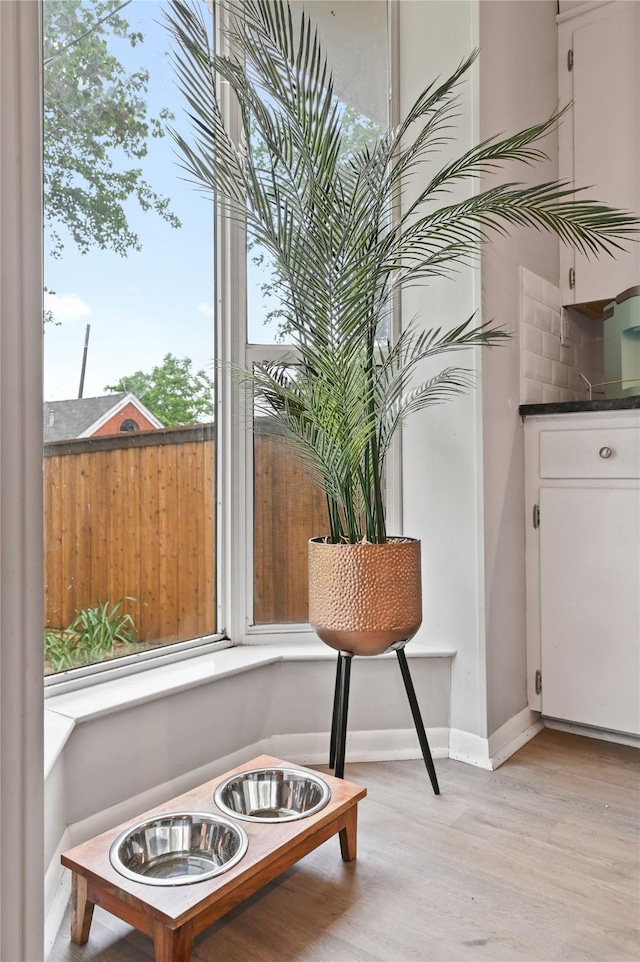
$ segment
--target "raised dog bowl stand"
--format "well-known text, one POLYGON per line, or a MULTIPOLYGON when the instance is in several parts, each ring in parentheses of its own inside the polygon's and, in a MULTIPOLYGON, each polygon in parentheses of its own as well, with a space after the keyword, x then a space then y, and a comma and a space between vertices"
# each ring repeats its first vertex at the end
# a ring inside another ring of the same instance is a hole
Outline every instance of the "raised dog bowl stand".
POLYGON ((213 800, 215 788, 231 775, 252 769, 281 767, 306 772, 304 768, 267 755, 263 755, 149 811, 64 853, 60 861, 72 871, 72 907, 71 940, 79 945, 88 941, 94 905, 98 905, 152 938, 155 945, 155 962, 189 962, 194 938, 234 907, 332 836, 339 833, 342 860, 350 861, 356 858, 357 822, 357 804, 367 793, 366 788, 323 774, 322 779, 330 786, 331 797, 328 803, 313 815, 295 820, 241 822, 250 842, 244 857, 225 873, 203 881, 177 886, 157 886, 125 878, 111 864, 109 854, 112 843, 131 822, 155 817, 164 813, 193 811, 220 814, 213 800))

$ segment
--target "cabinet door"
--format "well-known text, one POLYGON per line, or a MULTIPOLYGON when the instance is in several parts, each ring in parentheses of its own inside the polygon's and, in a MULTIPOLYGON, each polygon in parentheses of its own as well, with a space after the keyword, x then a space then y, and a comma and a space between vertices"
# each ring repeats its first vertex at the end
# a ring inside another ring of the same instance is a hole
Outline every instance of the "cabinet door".
MULTIPOLYGON (((598 19, 586 22, 587 18, 577 17, 572 33, 573 67, 571 72, 573 107, 568 123, 573 125, 573 145, 561 137, 561 149, 573 149, 573 170, 567 174, 579 186, 588 188, 587 195, 616 207, 640 213, 640 5, 637 1, 612 5, 610 16, 606 7, 598 8, 598 19)), ((631 244, 629 253, 618 253, 614 259, 607 256, 589 260, 579 254, 574 254, 575 286, 563 303, 581 303, 611 298, 640 282, 640 256, 636 244, 631 244)), ((564 285, 568 284, 568 273, 563 270, 561 279, 564 285)), ((566 58, 566 51, 561 49, 560 56, 566 58)))
POLYGON ((640 492, 637 488, 555 487, 540 490, 540 587, 542 712, 549 717, 640 735, 640 492))

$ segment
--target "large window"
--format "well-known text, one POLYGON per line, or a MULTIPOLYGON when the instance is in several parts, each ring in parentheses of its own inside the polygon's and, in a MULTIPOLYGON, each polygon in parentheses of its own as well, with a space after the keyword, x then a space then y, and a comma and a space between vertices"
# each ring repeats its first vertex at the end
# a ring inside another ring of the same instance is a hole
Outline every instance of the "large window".
POLYGON ((162 22, 163 4, 154 0, 43 0, 43 28, 45 223, 45 579, 46 669, 53 672, 190 639, 212 636, 216 632, 213 213, 211 204, 182 179, 167 127, 178 122, 183 107, 169 60, 170 38, 162 22))
MULTIPOLYGON (((326 531, 324 498, 285 439, 257 412, 246 411, 240 390, 213 356, 245 366, 287 355, 287 335, 273 290, 274 267, 252 238, 217 214, 211 202, 184 178, 168 129, 174 126, 188 138, 189 126, 170 60, 171 40, 163 21, 164 2, 154 0, 44 0, 43 59, 45 131, 45 577, 46 661, 49 674, 179 643, 181 649, 225 635, 234 642, 307 630, 307 540, 326 531)), ((387 4, 381 0, 314 0, 303 5, 316 23, 334 71, 334 90, 346 122, 344 158, 387 124, 389 94, 387 4)), ((214 32, 212 4, 200 0, 214 32)), ((299 16, 303 4, 294 0, 294 16, 299 16)))

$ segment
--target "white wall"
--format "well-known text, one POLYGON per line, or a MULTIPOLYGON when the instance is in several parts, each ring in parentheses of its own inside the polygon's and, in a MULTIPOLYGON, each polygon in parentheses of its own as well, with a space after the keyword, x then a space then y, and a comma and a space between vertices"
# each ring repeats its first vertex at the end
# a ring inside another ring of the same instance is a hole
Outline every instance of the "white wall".
MULTIPOLYGON (((520 401, 519 312, 519 271, 521 264, 556 285, 558 281, 558 244, 551 236, 523 230, 489 245, 483 255, 480 270, 409 293, 403 299, 403 323, 418 315, 421 324, 453 326, 477 309, 478 319, 498 321, 515 334, 510 344, 465 360, 482 375, 472 395, 419 415, 405 427, 403 438, 403 470, 404 532, 423 540, 424 619, 419 638, 425 643, 452 645, 458 653, 452 667, 451 727, 485 737, 526 707, 524 556, 524 470, 522 426, 517 412, 520 401)), ((480 47, 479 67, 464 89, 456 142, 450 148, 458 154, 472 143, 491 135, 512 132, 549 116, 557 106, 557 50, 554 0, 458 2, 407 2, 400 2, 400 83, 402 115, 422 88, 437 75, 451 71, 476 45, 480 47)), ((544 144, 553 160, 534 171, 523 167, 500 175, 525 181, 557 177, 557 138, 552 134, 544 144)))
MULTIPOLYGON (((524 461, 523 428, 517 412, 520 401, 519 360, 519 269, 521 265, 558 286, 558 242, 548 234, 523 229, 512 232, 509 238, 497 239, 484 250, 481 266, 483 318, 501 322, 514 336, 509 345, 483 354, 482 371, 485 566, 486 598, 487 717, 489 734, 526 706, 524 527, 524 461)), ((557 108, 557 60, 556 3, 552 0, 522 0, 516 3, 485 0, 479 4, 480 42, 480 139, 502 132, 513 132, 547 118, 557 108)), ((552 160, 534 170, 521 165, 506 170, 502 176, 525 182, 539 182, 557 178, 557 134, 547 138, 543 147, 552 160)))
MULTIPOLYGON (((403 532, 423 540, 423 625, 417 638, 426 644, 446 644, 458 650, 452 668, 451 726, 486 737, 486 712, 484 702, 484 669, 481 471, 480 390, 417 415, 406 424, 403 433, 403 532)), ((417 96, 437 75, 448 76, 477 45, 477 5, 472 2, 413 2, 402 0, 399 12, 400 112, 403 117, 417 96)), ((437 280, 422 288, 406 291, 402 304, 403 325, 415 319, 423 327, 456 326, 479 308, 478 273, 468 270, 457 275, 455 280, 437 280)), ((477 136, 475 90, 477 75, 474 67, 461 91, 461 105, 454 142, 434 161, 438 166, 471 146, 477 136)), ((478 357, 456 355, 454 363, 477 368, 478 357)))

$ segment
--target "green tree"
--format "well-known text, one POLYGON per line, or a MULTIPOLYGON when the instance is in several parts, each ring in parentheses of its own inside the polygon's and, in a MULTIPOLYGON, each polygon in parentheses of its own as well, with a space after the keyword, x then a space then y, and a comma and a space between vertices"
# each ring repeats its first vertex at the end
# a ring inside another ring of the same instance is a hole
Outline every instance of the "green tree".
POLYGON ((105 386, 105 391, 124 392, 132 392, 167 426, 201 423, 211 420, 214 415, 213 383, 204 370, 192 371, 192 361, 188 358, 178 358, 169 353, 164 356, 162 365, 156 366, 148 374, 140 370, 129 376, 123 377, 115 384, 105 386))
POLYGON ((129 225, 124 204, 134 198, 144 211, 154 211, 174 228, 181 224, 169 208, 170 201, 156 193, 142 175, 138 161, 147 154, 149 137, 164 137, 164 122, 173 116, 163 109, 158 117, 149 117, 146 98, 149 75, 147 70, 129 72, 109 50, 110 38, 120 38, 134 47, 145 40, 118 12, 128 4, 117 0, 48 0, 43 4, 44 72, 44 192, 45 224, 49 235, 51 255, 59 257, 65 244, 59 228, 64 227, 83 254, 93 245, 125 255, 131 250, 140 250, 140 239, 129 225))

